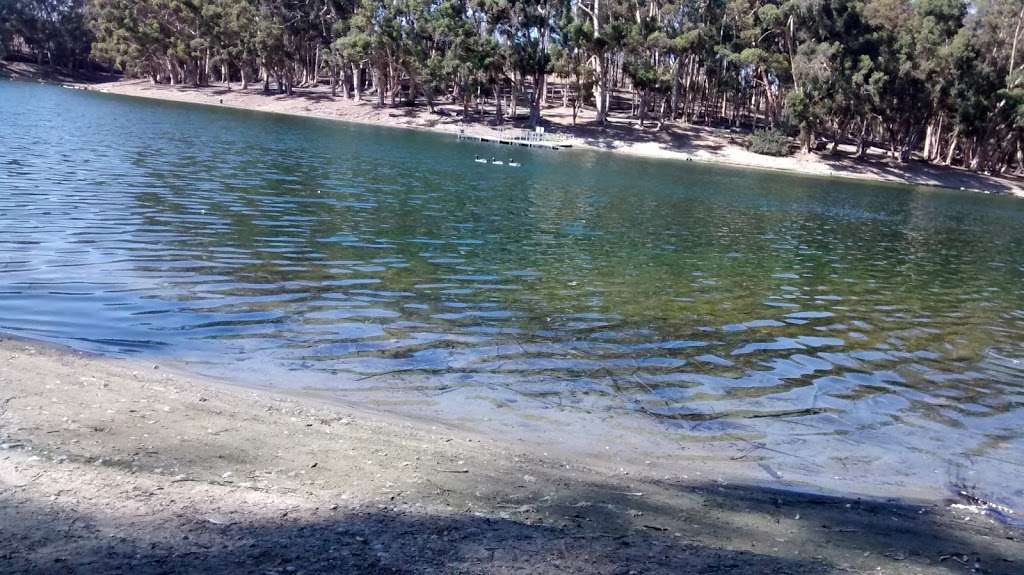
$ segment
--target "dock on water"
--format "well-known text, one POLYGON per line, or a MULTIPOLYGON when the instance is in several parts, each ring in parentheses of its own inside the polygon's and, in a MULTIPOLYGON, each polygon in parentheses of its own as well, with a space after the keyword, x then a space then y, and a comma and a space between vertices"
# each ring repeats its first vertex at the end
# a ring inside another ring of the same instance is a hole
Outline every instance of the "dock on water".
POLYGON ((464 128, 460 128, 457 135, 459 140, 471 140, 483 142, 489 142, 507 145, 549 149, 556 150, 572 147, 572 139, 559 134, 546 134, 541 127, 535 131, 515 128, 500 128, 483 131, 468 131, 464 128))

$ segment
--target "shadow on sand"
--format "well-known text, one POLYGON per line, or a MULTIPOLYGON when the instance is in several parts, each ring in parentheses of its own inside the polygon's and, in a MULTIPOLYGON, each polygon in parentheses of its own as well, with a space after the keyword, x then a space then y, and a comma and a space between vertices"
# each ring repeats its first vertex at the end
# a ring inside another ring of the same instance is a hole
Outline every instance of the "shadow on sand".
POLYGON ((158 512, 142 518, 88 515, 54 501, 22 501, 13 506, 10 493, 0 492, 0 571, 7 573, 131 573, 135 575, 166 573, 308 573, 531 573, 662 574, 763 573, 803 575, 858 572, 909 573, 1019 573, 1024 555, 1010 536, 992 537, 976 523, 950 523, 949 515, 913 505, 806 494, 748 485, 682 485, 665 484, 655 487, 672 495, 668 499, 614 491, 610 485, 577 485, 553 500, 497 513, 450 512, 432 513, 425 506, 393 503, 371 509, 319 509, 303 517, 235 515, 214 519, 202 512, 158 512))

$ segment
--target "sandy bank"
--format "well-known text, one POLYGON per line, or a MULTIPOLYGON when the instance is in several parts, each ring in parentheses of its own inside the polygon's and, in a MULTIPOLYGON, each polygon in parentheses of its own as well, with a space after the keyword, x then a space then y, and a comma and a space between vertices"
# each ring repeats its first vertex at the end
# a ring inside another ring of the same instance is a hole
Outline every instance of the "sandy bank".
MULTIPOLYGON (((557 108, 544 110, 546 130, 573 136, 577 148, 616 152, 644 157, 705 162, 748 168, 782 171, 816 176, 837 177, 964 189, 1024 196, 1024 181, 1018 178, 992 177, 963 170, 915 162, 903 165, 886 160, 881 150, 874 150, 867 160, 857 161, 848 158, 850 150, 841 149, 838 155, 823 153, 780 158, 755 154, 744 149, 744 134, 698 126, 668 125, 662 130, 640 129, 631 121, 615 118, 605 127, 596 126, 586 111, 581 115, 578 126, 571 126, 571 110, 557 108)), ((366 100, 359 102, 331 96, 329 88, 297 89, 293 96, 276 94, 266 95, 257 87, 243 90, 221 86, 198 88, 153 85, 144 80, 127 80, 99 84, 81 85, 94 91, 183 102, 205 104, 353 122, 454 133, 460 128, 461 106, 438 106, 437 113, 429 113, 425 107, 379 107, 366 100)), ((486 124, 492 119, 485 115, 481 121, 468 125, 469 130, 489 130, 486 124)))
POLYGON ((229 573, 799 573, 964 573, 977 565, 985 573, 1019 573, 1024 557, 1018 533, 981 515, 937 504, 914 504, 802 494, 749 484, 689 481, 654 470, 615 471, 514 446, 455 427, 428 424, 307 398, 237 388, 145 363, 105 359, 8 339, 0 347, 0 571, 24 573, 208 572, 229 573))

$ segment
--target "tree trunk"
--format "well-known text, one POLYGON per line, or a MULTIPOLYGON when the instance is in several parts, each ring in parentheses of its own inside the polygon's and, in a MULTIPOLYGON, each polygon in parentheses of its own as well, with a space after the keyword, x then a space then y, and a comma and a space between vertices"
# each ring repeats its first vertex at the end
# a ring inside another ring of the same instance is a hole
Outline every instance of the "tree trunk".
POLYGON ((640 92, 638 115, 640 128, 644 128, 647 114, 648 96, 648 91, 645 89, 640 92))
POLYGON ((543 72, 534 76, 534 92, 531 101, 529 125, 531 128, 535 127, 539 124, 541 117, 541 106, 543 102, 543 95, 546 89, 546 76, 543 72))
MULTIPOLYGON (((314 57, 314 62, 311 77, 311 83, 314 88, 319 84, 319 75, 321 63, 321 54, 320 50, 316 50, 314 57)), ((336 95, 336 84, 333 71, 333 63, 332 65, 332 95, 336 95)))
POLYGON ((950 140, 950 144, 944 160, 945 165, 952 165, 952 161, 958 144, 959 134, 959 128, 956 128, 951 136, 950 140))
POLYGON ((672 82, 670 110, 670 119, 675 120, 678 113, 678 106, 680 91, 680 80, 679 76, 680 70, 680 64, 681 58, 677 57, 673 63, 672 82))
POLYGON ((576 83, 576 96, 573 101, 572 106, 572 125, 576 126, 577 123, 578 113, 582 105, 582 102, 580 86, 580 80, 581 79, 577 78, 576 83))
POLYGON ((811 153, 814 140, 814 134, 812 129, 805 124, 800 127, 799 139, 802 153, 808 154, 811 153))
POLYGON ((406 103, 410 105, 416 105, 416 96, 419 89, 416 85, 416 79, 410 77, 409 82, 409 93, 406 98, 406 103))
POLYGON ((384 73, 382 70, 378 69, 374 77, 374 82, 378 97, 378 105, 383 108, 386 104, 386 98, 384 82, 385 82, 384 73))
POLYGON ((503 112, 501 98, 501 87, 500 82, 496 82, 493 87, 494 96, 495 100, 495 114, 496 124, 500 126, 503 122, 503 112))
POLYGON ((355 98, 358 103, 362 98, 362 87, 363 81, 362 72, 362 68, 360 64, 354 63, 352 64, 353 82, 355 98))
POLYGON ((596 111, 596 121, 603 126, 606 122, 608 109, 608 72, 604 54, 597 54, 594 59, 595 77, 595 83, 594 88, 596 111))
POLYGON ((869 122, 866 118, 862 121, 861 130, 858 140, 858 148, 855 157, 859 159, 863 158, 865 156, 867 149, 867 143, 869 122))
POLYGON ((341 80, 343 96, 346 100, 351 99, 352 95, 350 87, 351 68, 343 63, 340 67, 341 72, 340 82, 341 80))
POLYGON ((684 123, 689 123, 690 106, 692 101, 690 88, 692 84, 693 78, 696 73, 692 56, 687 56, 686 77, 682 87, 682 102, 679 111, 674 113, 673 119, 678 119, 681 114, 684 123))
POLYGON ((833 135, 833 140, 831 148, 831 153, 834 154, 838 152, 838 146, 841 139, 843 135, 846 131, 847 120, 843 119, 845 120, 840 120, 837 124, 836 129, 833 135))
POLYGON ((513 121, 517 118, 518 114, 518 89, 519 83, 514 79, 511 86, 511 97, 510 114, 513 121))
POLYGON ((924 147, 923 152, 925 159, 930 159, 932 148, 934 125, 934 123, 930 121, 926 126, 924 147))
POLYGON ((963 166, 971 171, 975 171, 977 163, 976 151, 978 142, 977 137, 975 137, 964 143, 963 150, 963 166))
POLYGON ((209 83, 211 74, 210 73, 211 57, 209 48, 205 49, 204 61, 201 75, 198 73, 200 85, 205 85, 209 83))
POLYGON ((424 88, 424 94, 428 107, 428 111, 431 113, 435 113, 433 86, 429 84, 424 88))

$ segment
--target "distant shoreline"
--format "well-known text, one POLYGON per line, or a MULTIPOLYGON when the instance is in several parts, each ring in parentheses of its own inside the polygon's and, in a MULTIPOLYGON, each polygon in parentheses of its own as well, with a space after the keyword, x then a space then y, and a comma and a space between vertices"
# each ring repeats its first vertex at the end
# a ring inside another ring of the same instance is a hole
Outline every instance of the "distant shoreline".
MULTIPOLYGON (((1024 180, 983 175, 960 169, 915 162, 903 165, 885 160, 880 150, 873 150, 872 160, 860 161, 847 158, 848 149, 834 156, 827 154, 781 157, 764 156, 750 152, 742 145, 745 135, 722 129, 674 125, 658 132, 651 127, 642 131, 619 117, 603 128, 593 125, 585 113, 581 113, 578 126, 571 126, 571 111, 554 107, 543 112, 547 130, 573 137, 575 148, 613 152, 640 157, 700 162, 741 168, 760 169, 803 175, 947 188, 1024 197, 1024 180)), ((263 93, 260 86, 242 90, 237 87, 211 86, 198 88, 152 84, 145 80, 122 80, 114 82, 68 85, 97 92, 178 102, 208 105, 391 127, 424 130, 455 135, 461 127, 469 131, 488 130, 492 116, 486 113, 477 121, 462 123, 459 115, 462 107, 448 104, 436 106, 438 113, 431 113, 424 107, 379 107, 365 98, 359 102, 345 99, 341 94, 333 98, 328 87, 295 89, 293 96, 263 93)))

